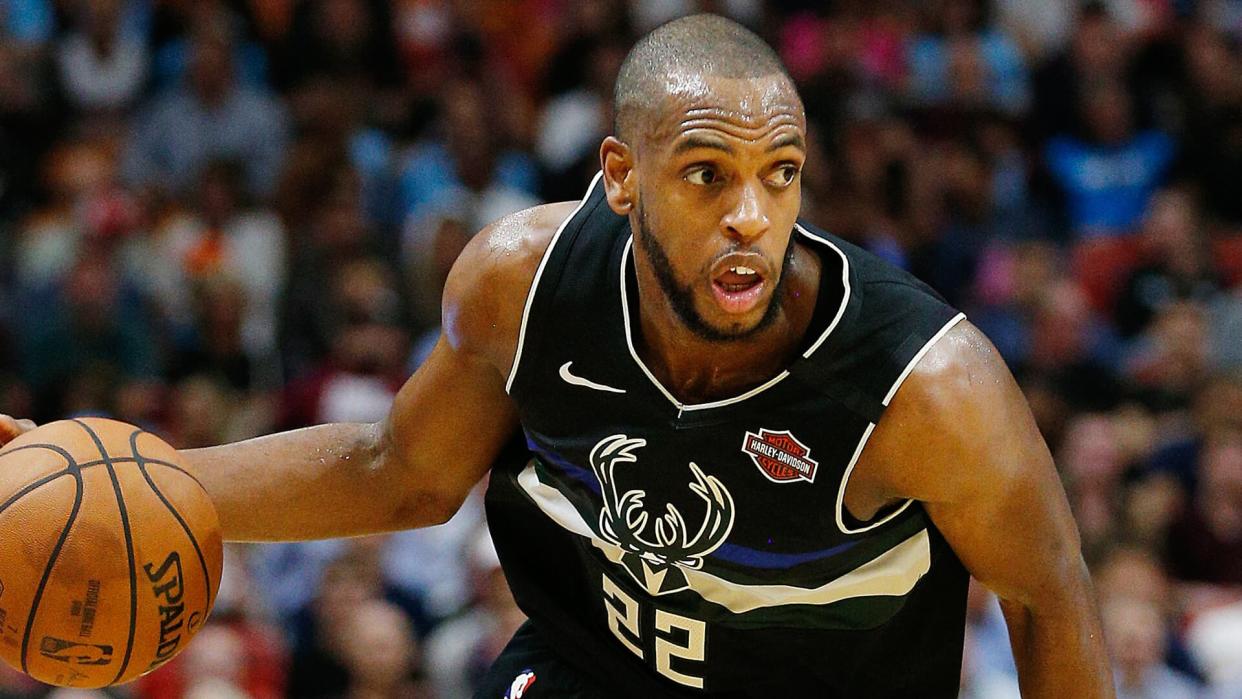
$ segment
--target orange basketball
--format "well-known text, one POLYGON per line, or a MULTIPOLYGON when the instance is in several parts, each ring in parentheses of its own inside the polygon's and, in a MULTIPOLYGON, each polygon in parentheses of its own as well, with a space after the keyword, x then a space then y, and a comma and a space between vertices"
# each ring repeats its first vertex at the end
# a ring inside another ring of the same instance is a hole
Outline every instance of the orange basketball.
POLYGON ((70 687, 93 688, 130 681, 168 661, 182 649, 207 618, 217 593, 222 569, 222 538, 216 510, 198 482, 179 465, 179 454, 162 440, 132 425, 104 419, 86 418, 54 422, 30 431, 0 449, 0 656, 10 665, 45 683, 70 687))

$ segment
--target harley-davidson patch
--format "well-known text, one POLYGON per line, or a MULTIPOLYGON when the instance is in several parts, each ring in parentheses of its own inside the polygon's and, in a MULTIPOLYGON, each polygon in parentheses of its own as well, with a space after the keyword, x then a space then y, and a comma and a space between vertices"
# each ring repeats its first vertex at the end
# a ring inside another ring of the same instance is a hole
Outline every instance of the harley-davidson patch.
POLYGON ((774 482, 783 483, 799 480, 813 482, 819 462, 810 458, 810 449, 794 437, 791 432, 760 429, 758 433, 746 432, 742 448, 766 476, 774 482))

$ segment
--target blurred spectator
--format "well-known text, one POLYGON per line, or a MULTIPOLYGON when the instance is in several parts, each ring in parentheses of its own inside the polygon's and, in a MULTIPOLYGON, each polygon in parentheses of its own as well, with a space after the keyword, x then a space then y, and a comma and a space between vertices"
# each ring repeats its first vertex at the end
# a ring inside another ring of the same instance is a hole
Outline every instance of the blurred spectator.
POLYGON ((1189 193, 1181 190, 1165 190, 1153 197, 1139 236, 1143 261, 1124 283, 1114 316, 1118 330, 1123 336, 1130 337, 1142 331, 1157 312, 1175 301, 1186 300, 1202 302, 1210 299, 1219 289, 1195 203, 1189 193))
POLYGON ((691 0, 631 0, 630 5, 635 18, 637 33, 643 34, 668 21, 694 12, 708 10, 728 16, 743 24, 755 27, 760 18, 761 3, 756 0, 725 0, 709 3, 695 2, 691 0), (703 4, 709 4, 711 8, 703 8, 703 4))
POLYGON ((1206 438, 1210 435, 1224 434, 1232 430, 1242 431, 1242 377, 1225 374, 1211 376, 1196 393, 1192 406, 1192 422, 1158 447, 1149 455, 1148 470, 1155 473, 1169 474, 1177 481, 1187 495, 1195 493, 1198 487, 1199 475, 1198 464, 1206 438))
POLYGON ((1183 598, 1168 577, 1160 559, 1150 548, 1123 543, 1110 547, 1092 567, 1097 598, 1103 606, 1115 601, 1135 601, 1159 615, 1161 634, 1159 660, 1178 673, 1197 682, 1201 675, 1200 671, 1177 627, 1178 618, 1186 613, 1183 598))
POLYGON ((403 317, 402 301, 395 271, 387 260, 392 259, 385 251, 385 246, 366 219, 362 200, 361 181, 353 171, 345 169, 335 174, 325 195, 313 204, 314 208, 303 230, 294 232, 293 258, 285 292, 280 344, 287 378, 303 376, 324 359, 338 342, 337 335, 344 323, 368 321, 391 325, 398 324, 403 317), (348 288, 350 292, 348 299, 343 294, 348 288))
POLYGON ((1171 669, 1163 663, 1163 640, 1165 620, 1155 604, 1132 598, 1121 598, 1104 602, 1101 611, 1106 639, 1114 669, 1118 699, 1141 699, 1152 697, 1163 699, 1193 699, 1198 696, 1198 689, 1192 680, 1171 669))
POLYGON ((1230 184, 1237 182, 1242 175, 1242 60, 1237 43, 1230 44, 1226 37, 1200 25, 1189 30, 1183 42, 1189 80, 1185 131, 1186 153, 1185 171, 1201 191, 1209 214, 1234 227, 1242 225, 1242 202, 1230 184))
POLYGON ((351 616, 342 632, 342 659, 349 677, 347 688, 339 696, 343 699, 429 699, 435 695, 428 692, 417 678, 419 648, 409 622, 401 610, 390 604, 374 600, 363 603, 351 616))
MULTIPOLYGON (((262 9, 244 0, 210 0, 159 2, 152 7, 143 0, 136 0, 139 5, 147 5, 150 11, 143 33, 154 47, 152 75, 154 88, 159 92, 180 87, 193 69, 196 35, 203 28, 229 38, 230 65, 237 81, 246 86, 262 89, 269 85, 267 48, 251 40, 256 33, 254 23, 262 9)), ((271 7, 279 14, 279 4, 271 7)))
MULTIPOLYGON (((30 298, 30 308, 42 309, 26 316, 21 334, 24 345, 24 375, 43 404, 39 408, 40 415, 57 413, 60 399, 65 399, 65 409, 75 404, 71 397, 85 386, 78 379, 93 376, 107 386, 118 379, 156 377, 160 370, 160 354, 153 326, 136 291, 124 281, 112 260, 105 256, 85 254, 75 263, 62 282, 30 298)), ((77 410, 106 411, 107 387, 99 397, 77 405, 77 410)))
POLYGON ((1085 554, 1090 558, 1116 537, 1123 505, 1120 485, 1127 465, 1118 445, 1115 423, 1107 415, 1083 415, 1070 423, 1057 462, 1067 483, 1074 515, 1080 530, 1085 554))
POLYGON ((1242 432, 1226 431, 1207 438, 1200 453, 1198 472, 1200 480, 1196 494, 1169 532, 1169 563, 1172 574, 1180 579, 1219 584, 1242 585, 1242 432))
POLYGON ((232 388, 242 390, 278 386, 274 354, 266 346, 258 352, 248 352, 243 339, 243 321, 249 306, 243 290, 237 282, 227 277, 219 275, 200 280, 193 284, 193 323, 192 337, 179 347, 171 362, 169 373, 174 380, 193 373, 210 373, 219 376, 232 388))
POLYGON ((165 402, 167 407, 162 430, 170 443, 179 448, 195 448, 236 441, 272 432, 276 411, 273 402, 265 394, 242 393, 231 388, 219 375, 190 375, 173 385, 165 402))
POLYGON ((64 134, 60 128, 64 118, 54 107, 52 93, 44 65, 38 55, 24 52, 19 44, 0 40, 0 221, 11 222, 31 208, 38 190, 36 186, 42 167, 41 158, 64 134))
POLYGON ((181 194, 196 181, 205 167, 213 160, 234 160, 245 165, 247 190, 256 195, 266 195, 273 189, 283 160, 287 139, 286 115, 283 106, 269 95, 253 87, 241 85, 236 80, 231 52, 233 40, 227 27, 215 24, 196 28, 191 47, 191 59, 187 85, 173 89, 156 100, 139 119, 132 134, 124 166, 125 179, 136 185, 169 189, 181 194))
POLYGON ((538 189, 536 168, 530 157, 518 151, 506 149, 488 123, 488 111, 482 86, 468 81, 457 81, 445 87, 442 94, 439 127, 443 137, 433 140, 426 140, 413 147, 404 160, 400 182, 402 207, 407 217, 419 218, 431 210, 444 210, 468 206, 477 212, 477 220, 487 222, 538 203, 534 197, 538 189))
MULTIPOLYGON (((186 215, 175 217, 147 240, 145 254, 146 274, 152 296, 158 298, 169 319, 184 335, 192 334, 199 336, 180 343, 184 355, 216 355, 232 384, 239 388, 274 386, 278 373, 275 358, 278 296, 286 281, 286 237, 280 221, 269 209, 248 205, 241 164, 217 160, 206 165, 199 178, 194 198, 196 206, 186 215), (231 314, 232 318, 220 318, 221 313, 231 314)), ((197 370, 191 358, 184 358, 190 364, 179 368, 182 374, 197 370)))
POLYGON ((1204 670, 1212 690, 1209 694, 1210 699, 1226 699, 1239 696, 1242 685, 1242 602, 1236 602, 1199 614, 1186 633, 1192 651, 1204 670))
MULTIPOLYGON (((357 618, 370 604, 385 600, 398 604, 408 623, 425 619, 418 601, 385 584, 379 565, 377 539, 371 543, 362 542, 353 546, 324 569, 317 597, 294 617, 295 640, 288 693, 294 697, 343 697, 360 669, 356 636, 358 635, 357 618)), ((409 638, 398 645, 412 647, 415 639, 406 629, 398 634, 409 638)), ((372 668, 391 680, 392 676, 378 671, 388 668, 372 668)), ((377 648, 367 648, 367 652, 378 652, 377 648)), ((384 633, 397 633, 389 628, 384 633)))
POLYGON ((150 58, 147 47, 140 37, 124 32, 121 22, 123 5, 122 0, 93 0, 77 4, 80 27, 61 41, 58 58, 62 87, 69 101, 81 111, 125 109, 135 102, 148 74, 150 58))
POLYGON ((339 303, 333 310, 337 320, 329 355, 287 387, 283 423, 289 426, 316 424, 325 421, 374 421, 382 418, 405 377, 404 365, 408 350, 406 334, 398 324, 399 300, 396 283, 386 266, 374 259, 360 259, 343 265, 332 278, 334 297, 339 303))
POLYGON ((1029 99, 1029 84, 1023 57, 1013 40, 988 20, 989 4, 981 0, 939 0, 924 6, 926 32, 916 36, 909 48, 909 90, 915 101, 922 104, 934 104, 952 101, 979 107, 990 107, 1013 115, 1024 109, 1029 99))
POLYGON ((487 529, 480 528, 469 553, 471 573, 470 580, 475 592, 475 601, 467 612, 440 625, 426 643, 428 666, 438 699, 467 699, 473 695, 478 681, 525 620, 525 616, 517 606, 509 589, 487 529))
POLYGON ((327 422, 362 422, 382 419, 405 378, 404 365, 408 349, 402 330, 393 326, 376 323, 351 323, 341 328, 331 357, 315 370, 289 387, 282 423, 288 425, 306 425, 327 422))
POLYGON ((1041 66, 1035 76, 1032 126, 1038 131, 1034 135, 1042 139, 1056 134, 1083 133, 1083 112, 1080 107, 1083 102, 1084 91, 1091 85, 1128 81, 1131 45, 1104 2, 1092 1, 1080 5, 1068 45, 1041 66))
POLYGON ((0 20, 2 20, 3 38, 7 41, 12 41, 24 48, 37 48, 46 43, 51 37, 55 28, 55 8, 51 0, 2 0, 0 4, 0 20))
POLYGON ((143 378, 124 382, 115 389, 115 397, 112 407, 112 412, 115 419, 137 425, 151 431, 161 431, 164 402, 167 394, 166 387, 159 379, 143 378))
POLYGON ((934 285, 947 300, 960 306, 977 276, 980 252, 996 233, 997 222, 994 217, 993 192, 989 169, 980 154, 964 142, 946 143, 937 153, 928 169, 936 173, 934 206, 937 214, 926 230, 925 240, 907 245, 909 270, 934 285))
POLYGON ((1010 28, 1024 53, 1038 61, 1044 58, 1064 45, 1075 24, 1075 7, 1073 3, 1061 2, 1048 2, 1034 3, 1023 0, 997 0, 995 4, 999 24, 1010 28))
POLYGON ((543 196, 550 201, 571 200, 585 189, 585 184, 599 167, 598 150, 601 139, 612 131, 612 86, 629 46, 613 38, 597 37, 582 48, 586 53, 583 82, 554 96, 544 105, 537 127, 535 151, 544 173, 543 196))
POLYGON ((1135 131, 1132 98, 1118 81, 1107 80, 1090 83, 1082 88, 1080 106, 1084 121, 1084 136, 1060 135, 1050 139, 1045 148, 1046 164, 1054 180, 1066 197, 1069 226, 1080 236, 1088 237, 1121 235, 1136 229, 1154 191, 1162 181, 1173 159, 1175 146, 1168 136, 1156 130, 1135 131))
POLYGON ((12 263, 13 282, 20 292, 35 291, 57 283, 90 245, 92 253, 112 254, 131 232, 136 212, 127 195, 116 187, 116 163, 108 143, 101 138, 62 142, 44 159, 41 178, 46 200, 26 218, 17 236, 12 263))
POLYGON ((1206 311, 1202 306, 1189 302, 1178 302, 1162 308, 1144 334, 1136 340, 1123 369, 1130 376, 1133 387, 1142 393, 1149 404, 1164 410, 1185 408, 1189 405, 1194 391, 1206 380, 1210 370, 1210 347, 1206 311))
POLYGON ((185 654, 186 673, 189 678, 185 692, 186 697, 209 696, 254 697, 241 688, 241 668, 246 658, 242 642, 236 633, 227 627, 216 624, 209 624, 196 635, 193 645, 187 646, 185 654))
POLYGON ((295 4, 292 15, 292 22, 278 66, 278 83, 287 87, 301 86, 314 77, 327 76, 358 89, 393 86, 399 82, 401 77, 393 28, 392 8, 390 3, 371 0, 326 0, 322 2, 295 4))
POLYGON ((359 91, 368 94, 363 87, 321 75, 298 87, 291 101, 298 137, 289 152, 286 168, 274 196, 278 208, 291 228, 301 228, 315 201, 334 186, 333 175, 351 166, 358 179, 364 210, 369 223, 386 228, 399 225, 401 220, 397 198, 397 141, 392 132, 381 125, 393 120, 410 118, 401 99, 374 98, 371 104, 359 98, 359 91))
POLYGON ((1011 245, 992 245, 979 252, 980 260, 970 303, 971 320, 989 336, 1007 362, 1017 366, 1026 361, 1029 354, 1029 319, 1046 291, 1054 282, 1061 262, 1058 251, 1049 242, 1027 241, 1011 245))
POLYGON ((1018 367, 1022 378, 1028 380, 1038 377, 1049 382, 1072 411, 1108 409, 1116 405, 1122 390, 1116 377, 1107 367, 1112 365, 1111 331, 1105 323, 1092 313, 1080 288, 1067 280, 1053 280, 1050 286, 1037 290, 1036 305, 1028 322, 1029 348, 1018 367))
MULTIPOLYGON (((476 489, 450 521, 437 527, 399 532, 377 539, 383 581, 407 599, 418 599, 427 619, 416 619, 420 635, 436 622, 459 612, 470 602, 475 593, 470 581, 471 548, 476 540, 484 517, 481 490, 476 489)), ((252 556, 253 573, 261 590, 271 592, 265 600, 272 612, 282 618, 291 618, 314 598, 325 569, 332 561, 344 556, 351 543, 343 540, 268 545, 256 548, 252 556)))

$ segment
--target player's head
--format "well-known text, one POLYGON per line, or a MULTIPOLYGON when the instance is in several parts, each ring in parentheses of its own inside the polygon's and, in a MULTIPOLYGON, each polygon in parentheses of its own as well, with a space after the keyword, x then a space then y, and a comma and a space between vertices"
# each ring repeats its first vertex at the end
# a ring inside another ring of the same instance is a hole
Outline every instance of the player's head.
POLYGON ((740 339, 754 334, 777 317, 780 304, 779 288, 800 203, 800 173, 805 155, 805 119, 802 104, 791 79, 772 49, 753 33, 728 19, 710 15, 696 15, 669 22, 639 40, 623 62, 615 87, 615 136, 605 140, 600 149, 609 202, 615 212, 628 216, 637 232, 636 262, 650 267, 679 319, 700 336, 712 340, 740 339))

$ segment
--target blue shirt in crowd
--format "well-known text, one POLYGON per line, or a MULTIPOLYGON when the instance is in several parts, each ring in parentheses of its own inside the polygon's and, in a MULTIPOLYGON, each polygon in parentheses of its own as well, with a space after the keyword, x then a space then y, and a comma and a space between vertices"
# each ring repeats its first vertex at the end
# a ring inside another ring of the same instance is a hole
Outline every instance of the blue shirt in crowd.
POLYGON ((1143 217, 1151 197, 1167 171, 1174 156, 1174 144, 1168 136, 1158 131, 1143 131, 1122 144, 1106 146, 1088 143, 1068 136, 1055 137, 1046 144, 1045 155, 1048 168, 1066 196, 1068 213, 1072 229, 1081 237, 1099 237, 1121 235, 1135 230, 1143 217))

